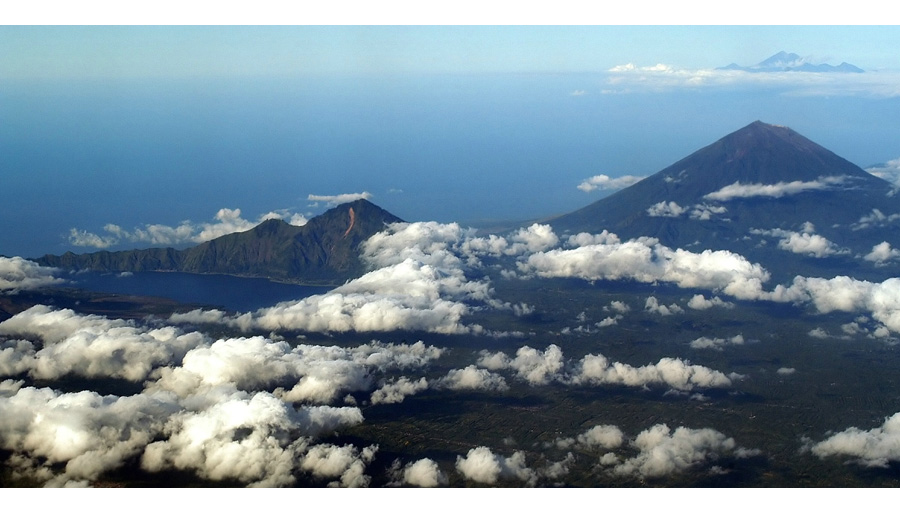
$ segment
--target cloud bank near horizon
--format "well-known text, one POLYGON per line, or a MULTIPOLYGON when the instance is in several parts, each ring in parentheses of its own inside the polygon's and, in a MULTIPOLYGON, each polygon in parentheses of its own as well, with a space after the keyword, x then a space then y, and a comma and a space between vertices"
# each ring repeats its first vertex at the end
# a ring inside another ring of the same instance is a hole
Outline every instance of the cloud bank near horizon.
POLYGON ((707 89, 714 90, 742 88, 755 88, 772 90, 784 94, 803 96, 855 96, 881 98, 891 98, 900 96, 900 90, 896 86, 899 73, 891 71, 856 73, 826 73, 791 71, 767 72, 763 73, 730 69, 690 69, 660 63, 652 66, 644 66, 629 63, 615 66, 607 70, 602 92, 608 94, 618 94, 644 92, 662 93, 680 89, 701 90, 707 89))

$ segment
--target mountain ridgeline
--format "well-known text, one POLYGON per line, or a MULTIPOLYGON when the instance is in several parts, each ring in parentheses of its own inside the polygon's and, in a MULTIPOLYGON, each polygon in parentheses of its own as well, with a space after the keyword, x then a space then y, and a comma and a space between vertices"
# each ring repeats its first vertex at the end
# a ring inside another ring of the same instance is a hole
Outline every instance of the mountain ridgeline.
POLYGON ((366 200, 359 200, 340 205, 310 220, 303 226, 294 226, 278 219, 267 220, 248 231, 229 234, 186 249, 158 248, 114 252, 102 251, 85 254, 66 253, 60 256, 47 255, 35 260, 42 265, 74 270, 89 270, 107 272, 173 271, 259 277, 275 280, 311 284, 339 284, 348 279, 362 275, 366 270, 359 258, 359 245, 388 224, 403 220, 366 200))
POLYGON ((898 223, 890 222, 891 216, 900 213, 900 200, 893 185, 875 176, 788 128, 756 121, 631 186, 576 211, 550 220, 549 224, 559 233, 598 232, 608 229, 624 240, 647 235, 672 248, 732 250, 766 266, 779 277, 788 279, 797 274, 846 274, 849 270, 880 279, 895 268, 874 265, 862 257, 873 251, 873 246, 887 241, 896 247, 900 239, 898 223))
POLYGON ((734 70, 752 73, 785 72, 835 73, 864 73, 864 70, 847 62, 843 62, 839 65, 835 66, 823 63, 815 64, 796 54, 782 51, 753 66, 741 66, 733 62, 727 66, 718 68, 720 70, 734 70))
MULTIPOLYGON (((651 236, 668 247, 691 250, 730 250, 766 267, 778 283, 796 276, 833 276, 851 273, 861 279, 882 280, 897 274, 900 254, 900 196, 895 187, 788 128, 755 121, 633 185, 578 210, 546 221, 561 236, 583 232, 599 233, 607 229, 623 240, 651 236)), ((308 284, 338 284, 367 271, 359 256, 359 245, 388 224, 402 220, 364 199, 333 208, 299 228, 280 220, 268 220, 248 231, 226 235, 187 249, 162 248, 82 254, 47 255, 36 260, 39 264, 67 269, 112 272, 139 271, 172 271, 229 274, 308 284)))

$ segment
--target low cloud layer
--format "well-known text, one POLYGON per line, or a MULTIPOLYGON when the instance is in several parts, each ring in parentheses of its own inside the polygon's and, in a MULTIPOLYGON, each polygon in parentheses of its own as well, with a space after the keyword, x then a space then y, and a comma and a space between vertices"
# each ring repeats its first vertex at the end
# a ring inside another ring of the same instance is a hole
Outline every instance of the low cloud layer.
POLYGON ((701 337, 694 340, 689 344, 692 349, 711 349, 719 351, 723 350, 725 346, 734 345, 743 345, 745 342, 744 337, 740 334, 728 338, 701 337))
POLYGON ((703 294, 696 294, 688 301, 687 306, 692 309, 699 310, 706 310, 715 307, 720 307, 728 309, 735 307, 734 303, 728 302, 723 300, 717 296, 712 297, 711 299, 707 299, 703 294))
MULTIPOLYGON (((900 279, 892 278, 880 283, 857 280, 847 276, 824 278, 796 276, 790 284, 779 284, 770 290, 765 290, 762 285, 770 279, 770 273, 759 264, 752 263, 739 254, 724 250, 696 253, 681 249, 672 249, 660 244, 657 239, 644 237, 622 242, 614 235, 605 233, 597 239, 584 233, 568 238, 578 246, 570 249, 557 248, 523 255, 517 263, 518 278, 578 278, 590 281, 601 280, 631 280, 643 283, 670 283, 682 288, 702 289, 742 300, 761 300, 813 306, 818 313, 837 311, 866 313, 892 332, 900 332, 900 279)), ((807 223, 803 233, 780 230, 758 231, 770 235, 787 236, 784 243, 785 249, 816 255, 844 254, 845 250, 838 248, 824 238, 802 237, 811 234, 815 227, 807 223), (795 233, 801 237, 792 238, 795 233)), ((873 248, 874 255, 870 260, 894 255, 888 246, 881 245, 873 248)), ((651 299, 645 306, 648 311, 663 313, 660 306, 665 306, 668 313, 675 313, 672 308, 651 299)), ((704 297, 692 299, 693 308, 711 306, 704 297)))
POLYGON ((629 63, 615 66, 607 71, 602 92, 608 94, 624 94, 634 92, 669 92, 673 90, 719 90, 740 87, 750 87, 762 90, 785 91, 793 95, 810 96, 833 96, 895 97, 899 94, 897 87, 898 77, 896 73, 887 72, 869 73, 821 73, 788 71, 760 73, 739 70, 717 69, 688 69, 665 64, 646 66, 629 63))
POLYGON ((780 238, 778 245, 779 249, 817 258, 823 258, 838 255, 846 255, 851 253, 850 249, 843 248, 824 237, 816 233, 813 223, 807 222, 802 225, 800 232, 790 230, 778 229, 765 230, 761 229, 750 229, 753 234, 780 238))
POLYGON ((359 408, 330 406, 351 392, 372 392, 372 402, 390 404, 430 386, 425 378, 386 378, 399 372, 421 371, 442 355, 442 349, 419 342, 414 344, 373 342, 347 348, 300 344, 295 346, 263 337, 212 339, 198 332, 185 332, 170 326, 156 327, 38 305, 0 323, 0 377, 30 376, 36 379, 56 379, 71 375, 92 378, 118 378, 143 383, 143 392, 132 396, 103 396, 91 391, 68 393, 23 386, 25 381, 10 379, 0 382, 0 448, 12 452, 13 475, 55 486, 87 485, 129 462, 137 461, 144 471, 183 470, 212 481, 234 481, 254 486, 289 486, 302 474, 334 486, 368 486, 370 478, 365 472, 378 447, 316 445, 316 439, 364 421, 359 408))
POLYGON ((557 439, 553 444, 557 448, 565 450, 576 448, 587 451, 606 450, 616 449, 623 445, 625 440, 625 436, 621 430, 616 426, 612 425, 596 425, 575 437, 557 439))
POLYGON ((91 315, 81 315, 69 310, 55 310, 43 305, 37 305, 0 323, 0 335, 34 339, 36 343, 26 340, 0 341, 0 374, 11 376, 26 373, 34 379, 54 380, 71 375, 92 378, 108 377, 137 381, 145 380, 155 368, 180 360, 189 350, 210 343, 206 336, 197 332, 185 333, 173 327, 154 329, 139 327, 130 322, 91 315))
POLYGON ((0 293, 34 289, 47 286, 65 283, 65 280, 54 276, 58 269, 41 266, 31 261, 18 257, 0 257, 0 293))
POLYGON ((295 463, 322 431, 317 426, 327 426, 331 431, 363 422, 362 415, 357 408, 314 407, 297 410, 267 393, 247 394, 234 391, 222 395, 211 405, 180 401, 170 393, 144 393, 128 397, 102 396, 94 392, 61 393, 46 388, 16 387, 7 380, 0 396, 0 447, 14 453, 12 460, 15 474, 43 481, 49 486, 83 486, 137 457, 143 469, 152 472, 168 469, 192 470, 201 477, 213 480, 234 480, 256 486, 283 486, 295 483, 295 463), (61 472, 53 469, 54 463, 62 466, 61 472))
POLYGON ((383 332, 401 330, 441 333, 483 333, 482 326, 465 324, 463 318, 475 309, 488 307, 515 311, 516 307, 496 300, 489 280, 471 271, 481 265, 480 257, 539 249, 559 242, 550 228, 537 226, 519 231, 507 238, 473 239, 471 230, 463 230, 457 224, 423 223, 395 223, 372 237, 361 246, 361 259, 371 267, 371 271, 324 294, 310 296, 300 300, 284 302, 250 313, 228 316, 219 311, 197 311, 170 317, 172 322, 218 322, 245 330, 260 329, 271 331, 294 330, 317 332, 383 332))
POLYGON ((571 249, 557 249, 532 254, 523 262, 519 262, 518 269, 524 276, 555 277, 576 277, 588 280, 612 280, 629 279, 643 283, 668 282, 683 288, 701 288, 725 293, 738 298, 759 298, 763 283, 769 279, 769 274, 761 265, 751 263, 740 255, 727 251, 706 251, 695 253, 681 249, 673 250, 658 243, 657 239, 641 238, 625 242, 586 245, 571 249))
POLYGON ((885 468, 892 462, 900 462, 900 412, 887 418, 881 426, 868 430, 852 427, 833 435, 821 442, 814 444, 811 448, 812 453, 821 458, 836 457, 849 458, 862 466, 885 468))
POLYGON ((488 447, 480 446, 468 451, 465 457, 457 456, 456 469, 465 479, 484 484, 495 484, 502 479, 518 480, 533 486, 537 480, 537 473, 526 465, 525 454, 520 451, 514 452, 509 458, 494 454, 488 447))
POLYGON ((462 369, 451 369, 438 383, 439 388, 461 391, 478 391, 501 392, 505 391, 509 388, 505 379, 501 376, 486 369, 477 367, 476 365, 470 365, 462 369))
POLYGON ((658 363, 635 367, 625 363, 612 361, 601 354, 587 354, 579 362, 567 361, 558 345, 550 345, 543 351, 527 346, 520 347, 512 358, 501 352, 482 351, 477 365, 494 371, 505 370, 515 371, 516 377, 534 386, 544 385, 554 382, 577 386, 613 385, 635 387, 662 386, 686 392, 695 388, 720 388, 732 386, 732 379, 721 372, 676 358, 661 358, 658 363))
POLYGON ((633 447, 639 451, 637 455, 620 462, 609 460, 615 464, 611 469, 611 473, 622 476, 633 476, 643 478, 658 478, 675 473, 681 473, 706 463, 714 462, 722 458, 744 458, 758 455, 759 451, 739 447, 733 439, 713 429, 707 428, 697 429, 678 427, 673 431, 665 424, 658 424, 638 434, 632 443, 633 447))
POLYGON ((900 279, 892 278, 880 283, 874 283, 845 276, 839 276, 829 279, 797 276, 789 286, 778 285, 771 293, 767 293, 761 298, 781 302, 791 302, 799 304, 811 304, 820 313, 827 313, 835 311, 850 312, 865 312, 889 330, 895 332, 900 332, 900 279))

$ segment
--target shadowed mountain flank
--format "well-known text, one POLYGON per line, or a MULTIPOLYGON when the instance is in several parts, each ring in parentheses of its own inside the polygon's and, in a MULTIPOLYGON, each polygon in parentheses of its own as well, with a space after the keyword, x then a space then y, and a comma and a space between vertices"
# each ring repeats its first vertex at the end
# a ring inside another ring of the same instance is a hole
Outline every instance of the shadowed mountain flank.
POLYGON ((656 237, 666 246, 733 250, 791 274, 800 265, 823 268, 826 273, 838 272, 849 265, 854 266, 880 242, 900 240, 897 223, 884 222, 900 211, 900 202, 892 185, 786 127, 756 121, 629 187, 578 210, 548 221, 559 232, 567 233, 611 231, 623 238, 656 237), (799 244, 779 242, 795 233, 801 242, 820 242, 822 237, 833 243, 829 250, 801 252, 799 244))
POLYGON ((315 284, 328 284, 339 283, 364 273, 365 269, 358 255, 358 245, 382 229, 387 224, 403 221, 397 217, 366 200, 359 200, 340 205, 312 219, 303 226, 294 226, 278 219, 268 220, 247 231, 229 234, 187 249, 159 248, 113 252, 103 251, 78 255, 69 252, 59 256, 47 255, 35 260, 40 264, 74 270, 91 270, 108 272, 143 271, 177 271, 195 273, 211 273, 261 277, 277 280, 315 284))

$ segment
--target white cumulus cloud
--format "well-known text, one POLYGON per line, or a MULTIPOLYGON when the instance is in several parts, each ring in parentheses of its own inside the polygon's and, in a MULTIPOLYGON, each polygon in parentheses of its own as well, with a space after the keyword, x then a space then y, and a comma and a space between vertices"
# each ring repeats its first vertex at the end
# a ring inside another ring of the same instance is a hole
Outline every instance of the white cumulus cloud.
POLYGON ((366 191, 359 193, 348 193, 333 195, 321 195, 309 194, 307 199, 310 201, 322 201, 332 206, 335 206, 339 204, 347 203, 363 199, 367 200, 372 198, 372 194, 366 191))
POLYGON ((844 176, 832 176, 830 177, 821 177, 815 181, 803 181, 781 182, 774 184, 763 184, 759 183, 747 184, 736 182, 717 191, 705 195, 704 199, 715 201, 729 201, 736 198, 763 197, 780 198, 784 196, 792 195, 814 190, 823 190, 832 188, 837 185, 843 184, 846 179, 844 176))
POLYGON ((485 484, 495 484, 501 479, 518 479, 530 485, 534 484, 538 478, 535 471, 527 467, 524 453, 519 450, 509 457, 504 457, 493 453, 488 447, 480 446, 468 451, 465 457, 457 456, 456 465, 457 471, 469 480, 485 484))
POLYGON ((0 257, 0 293, 7 292, 14 292, 20 290, 29 290, 47 286, 65 283, 66 281, 53 275, 57 272, 56 268, 41 266, 34 262, 18 257, 0 257))
POLYGON ((662 358, 657 363, 636 367, 620 362, 613 362, 601 354, 589 354, 582 358, 571 380, 573 384, 594 385, 620 385, 636 387, 644 387, 650 385, 664 385, 676 390, 689 391, 696 387, 707 388, 722 388, 731 386, 732 380, 721 372, 677 358, 662 358))
POLYGON ((614 178, 604 174, 599 174, 586 179, 576 187, 585 192, 590 192, 597 189, 604 190, 616 190, 629 187, 646 177, 640 176, 626 175, 614 178))
POLYGON ((660 202, 653 205, 646 210, 647 214, 651 217, 678 217, 687 211, 687 209, 678 205, 675 201, 671 201, 669 202, 660 202))
POLYGON ((81 315, 67 309, 55 310, 43 305, 37 305, 16 315, 0 324, 0 334, 36 338, 37 344, 19 343, 16 352, 0 351, 0 370, 18 370, 38 379, 57 379, 69 375, 88 377, 111 377, 137 381, 145 380, 154 369, 180 360, 190 350, 210 343, 206 336, 197 332, 184 333, 171 326, 153 329, 140 327, 129 321, 113 320, 94 315, 81 315), (13 354, 17 360, 17 366, 9 362, 13 354))
POLYGON ((438 385, 443 388, 454 390, 497 391, 503 392, 509 388, 503 377, 486 369, 478 367, 474 365, 470 365, 462 369, 452 369, 439 381, 438 385))
POLYGON ((801 232, 781 229, 764 230, 760 229, 751 229, 750 232, 754 234, 776 237, 780 237, 778 247, 783 250, 818 258, 824 258, 829 256, 849 254, 851 250, 839 246, 822 236, 815 233, 815 226, 807 222, 803 224, 801 232))
POLYGON ((812 453, 821 458, 832 457, 844 457, 849 458, 866 467, 888 467, 889 463, 900 461, 900 413, 887 417, 881 426, 868 430, 852 427, 833 435, 811 447, 812 453))
POLYGON ((739 458, 757 455, 758 451, 739 447, 733 439, 713 429, 708 428, 696 429, 678 427, 673 431, 665 424, 658 424, 640 433, 631 444, 639 451, 638 455, 617 464, 610 472, 619 475, 646 478, 659 478, 670 474, 684 472, 706 463, 714 462, 724 457, 739 458))
POLYGON ((438 465, 435 461, 428 458, 423 458, 407 465, 401 470, 402 480, 404 484, 426 488, 441 486, 448 484, 448 479, 445 473, 441 471, 438 465))
POLYGON ((872 251, 863 257, 866 261, 874 262, 877 266, 886 265, 889 261, 900 259, 900 250, 893 248, 889 242, 885 241, 874 246, 873 245, 872 251))
POLYGON ((695 294, 686 305, 690 308, 698 310, 706 310, 713 307, 734 308, 734 303, 728 302, 723 300, 717 296, 712 297, 711 299, 707 299, 703 294, 695 294))
POLYGON ((427 379, 423 377, 416 381, 404 376, 396 380, 385 384, 373 392, 370 399, 372 404, 390 404, 401 403, 406 397, 428 389, 429 385, 427 379))
POLYGON ((593 244, 570 249, 556 249, 532 254, 524 261, 517 264, 520 272, 526 276, 555 277, 576 277, 588 280, 610 280, 631 279, 642 283, 669 282, 683 288, 702 288, 715 291, 720 291, 738 298, 758 298, 762 290, 762 284, 769 279, 769 273, 758 264, 752 264, 739 254, 723 250, 717 251, 706 250, 700 253, 695 253, 681 249, 674 250, 659 244, 657 240, 643 238, 620 243, 593 244))
POLYGON ((729 338, 723 338, 701 337, 694 340, 690 343, 690 347, 694 349, 711 349, 719 351, 722 351, 725 346, 732 345, 743 345, 745 341, 742 335, 739 334, 729 338))

